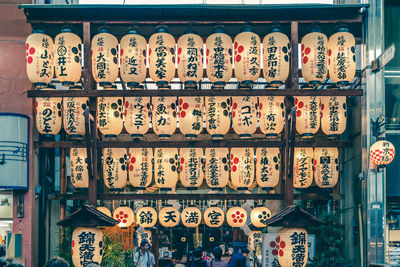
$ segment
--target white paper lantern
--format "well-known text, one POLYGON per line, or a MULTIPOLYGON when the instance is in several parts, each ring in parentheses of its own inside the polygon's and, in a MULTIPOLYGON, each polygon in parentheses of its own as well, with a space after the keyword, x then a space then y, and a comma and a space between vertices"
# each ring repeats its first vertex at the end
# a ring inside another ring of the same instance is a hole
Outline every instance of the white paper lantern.
POLYGON ((370 159, 375 165, 380 166, 384 166, 390 164, 393 160, 395 156, 395 148, 392 143, 386 140, 379 140, 370 147, 370 159))

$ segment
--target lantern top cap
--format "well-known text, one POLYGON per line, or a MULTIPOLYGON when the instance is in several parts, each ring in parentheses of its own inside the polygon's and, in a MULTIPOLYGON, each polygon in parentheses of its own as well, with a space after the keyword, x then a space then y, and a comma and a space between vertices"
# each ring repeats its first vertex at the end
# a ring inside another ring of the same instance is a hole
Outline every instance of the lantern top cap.
POLYGON ((136 34, 141 35, 140 30, 139 32, 138 27, 134 26, 130 26, 132 27, 129 27, 126 33, 129 34, 136 34))
POLYGON ((226 33, 225 29, 226 28, 222 25, 219 24, 215 26, 212 32, 213 34, 216 33, 226 33))
POLYGON ((58 222, 57 225, 63 226, 80 227, 93 227, 102 226, 106 227, 113 226, 117 225, 119 222, 103 213, 93 206, 89 205, 83 205, 82 207, 64 219, 58 222))
POLYGON ((156 33, 169 33, 169 31, 168 27, 162 24, 156 27, 156 33))
POLYGON ((310 226, 317 226, 325 223, 321 220, 302 209, 297 205, 291 205, 286 208, 280 212, 275 215, 266 222, 268 226, 277 227, 277 226, 290 227, 302 227, 302 228, 310 226))
POLYGON ((102 26, 98 28, 98 33, 111 33, 110 28, 107 26, 102 26))
POLYGON ((47 86, 43 89, 56 89, 56 86, 52 84, 47 84, 47 86))
POLYGON ((66 25, 61 28, 61 33, 73 33, 73 29, 72 25, 66 25))
POLYGON ((320 32, 322 32, 320 27, 316 24, 313 24, 309 30, 309 33, 320 32))
POLYGON ((282 26, 278 24, 276 24, 272 26, 271 27, 269 31, 271 33, 278 32, 282 33, 282 26))
POLYGON ((335 31, 336 33, 341 32, 349 32, 349 29, 348 25, 344 24, 342 24, 338 25, 335 29, 335 31))
POLYGON ((245 24, 241 29, 240 32, 254 32, 254 30, 249 24, 245 24))
POLYGON ((186 34, 197 34, 197 32, 193 29, 191 25, 186 29, 187 30, 183 33, 186 34))
POLYGON ((32 31, 33 35, 34 33, 38 33, 45 34, 45 29, 43 27, 39 26, 34 26, 36 27, 33 27, 32 31))

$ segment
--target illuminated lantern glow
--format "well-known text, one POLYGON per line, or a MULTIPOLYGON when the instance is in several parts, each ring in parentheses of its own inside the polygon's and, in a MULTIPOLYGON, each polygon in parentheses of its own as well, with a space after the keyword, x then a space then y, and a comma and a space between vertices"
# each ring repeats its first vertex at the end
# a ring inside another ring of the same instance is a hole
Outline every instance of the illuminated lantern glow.
POLYGON ((162 25, 157 27, 156 33, 151 36, 149 40, 149 73, 150 77, 157 85, 159 89, 163 89, 168 88, 168 83, 174 78, 175 74, 175 40, 172 35, 168 33, 168 28, 162 25))
POLYGON ((171 206, 164 206, 159 212, 159 221, 162 226, 170 228, 178 225, 180 220, 180 214, 178 210, 175 207, 171 206))
POLYGON ((251 221, 253 225, 254 226, 259 228, 264 227, 268 226, 267 225, 266 221, 271 218, 271 214, 270 210, 266 207, 257 207, 253 209, 252 210, 250 216, 251 221))
MULTIPOLYGON (((85 97, 63 97, 63 124, 65 132, 72 137, 79 137, 85 135, 85 118, 84 113, 87 108, 89 108, 89 98, 85 97)), ((70 88, 72 90, 82 90, 82 86, 75 86, 70 88)))
POLYGON ((176 184, 178 180, 178 162, 179 164, 178 156, 178 152, 177 148, 156 148, 154 152, 154 159, 155 165, 154 167, 155 183, 160 189, 165 191, 169 191, 176 187, 176 184))
POLYGON ((395 156, 395 148, 392 143, 386 140, 379 140, 370 147, 370 159, 375 165, 380 166, 384 166, 390 164, 393 160, 395 156))
POLYGON ((243 96, 245 97, 239 96, 241 97, 232 97, 232 126, 235 133, 239 135, 240 138, 250 138, 252 133, 253 135, 257 129, 257 97, 251 96, 243 96))
POLYGON ((180 180, 183 186, 188 190, 197 190, 197 188, 201 186, 204 178, 203 163, 204 163, 203 156, 203 148, 196 148, 192 147, 190 148, 181 148, 179 157, 180 159, 180 180))
MULTIPOLYGON (((98 120, 97 124, 100 131, 106 137, 115 137, 120 134, 123 128, 123 116, 124 114, 123 97, 99 97, 97 101, 97 112, 98 120)), ((106 90, 116 90, 115 85, 109 89, 106 90)))
POLYGON ((203 75, 203 42, 202 38, 198 35, 192 29, 188 29, 178 40, 177 45, 177 63, 178 67, 177 70, 180 81, 184 83, 185 88, 197 88, 197 84, 201 79, 203 75))
POLYGON ((102 261, 103 251, 103 234, 102 230, 92 227, 79 227, 75 228, 72 235, 71 250, 72 261, 75 267, 84 267, 92 263, 98 264, 100 265, 102 261))
POLYGON ((346 128, 347 118, 347 111, 346 96, 321 96, 321 128, 323 132, 327 135, 332 138, 337 137, 342 134, 343 134, 346 128))
POLYGON ((307 263, 308 257, 308 235, 307 231, 303 228, 282 228, 279 232, 279 242, 278 259, 280 266, 285 267, 290 267, 294 266, 305 267, 307 263))
POLYGON ((230 120, 231 99, 224 97, 217 97, 211 96, 213 97, 205 97, 205 104, 206 126, 207 131, 211 136, 212 138, 217 139, 222 139, 228 132, 230 128, 231 118, 230 120))
POLYGON ((128 87, 138 89, 141 83, 145 80, 147 71, 146 62, 146 55, 147 43, 145 38, 134 28, 130 28, 125 36, 123 36, 120 42, 120 58, 121 62, 120 71, 121 79, 126 83, 128 87))
POLYGON ((295 96, 296 120, 296 131, 300 134, 305 138, 309 138, 313 137, 313 135, 317 133, 320 127, 320 118, 321 114, 320 103, 320 96, 295 96))
POLYGON ((328 68, 328 39, 325 34, 321 33, 321 29, 317 26, 313 26, 310 32, 304 36, 301 42, 302 68, 302 73, 304 80, 308 83, 313 86, 317 86, 327 78, 328 68))
POLYGON ((204 99, 200 97, 180 97, 178 102, 179 104, 179 128, 182 134, 183 134, 188 138, 196 138, 200 134, 203 129, 204 115, 203 113, 204 109, 204 99))
POLYGON ((110 33, 107 27, 102 27, 98 30, 98 34, 93 37, 91 46, 92 58, 92 74, 94 79, 100 86, 105 87, 111 87, 112 83, 114 83, 118 77, 119 72, 118 63, 118 41, 116 37, 110 33))
POLYGON ((125 228, 129 227, 131 224, 135 222, 135 215, 133 211, 130 207, 126 206, 121 206, 114 210, 113 214, 113 218, 118 221, 119 221, 118 227, 125 228))
POLYGON ((229 178, 229 152, 228 148, 205 148, 205 171, 207 186, 214 190, 221 190, 227 185, 229 178))
POLYGON ((268 137, 275 137, 279 135, 282 131, 284 126, 285 110, 284 105, 284 96, 259 96, 259 123, 261 132, 268 137))
POLYGON ((260 50, 261 46, 260 42, 260 38, 253 30, 250 26, 247 25, 242 28, 240 33, 235 37, 234 42, 234 60, 235 64, 234 68, 235 76, 240 83, 240 86, 246 88, 250 88, 253 83, 259 78, 261 66, 260 65, 260 50))
POLYGON ((150 230, 145 230, 141 233, 137 232, 137 244, 140 245, 143 240, 146 240, 151 246, 152 244, 152 234, 150 230))
POLYGON ((89 177, 87 159, 87 153, 86 148, 71 148, 70 153, 70 177, 72 185, 76 188, 88 188, 89 184, 89 177))
POLYGON ((256 251, 257 247, 260 246, 261 246, 263 237, 261 231, 251 231, 251 232, 248 237, 248 246, 250 251, 256 251))
POLYGON ((230 156, 231 162, 231 176, 232 184, 239 190, 246 190, 253 185, 254 181, 254 149, 250 147, 245 148, 232 148, 230 156))
POLYGON ((82 42, 79 36, 73 33, 71 26, 65 26, 61 31, 61 33, 56 36, 54 41, 55 47, 55 72, 56 76, 63 86, 71 86, 80 80, 81 76, 81 69, 82 47, 82 42))
POLYGON ((150 228, 154 226, 157 222, 158 216, 156 211, 154 208, 147 206, 146 206, 137 210, 136 217, 136 223, 144 228, 150 228))
MULTIPOLYGON (((59 133, 61 129, 62 123, 62 97, 38 97, 35 102, 36 108, 36 128, 40 134, 47 136, 45 137, 50 137, 59 133)), ((48 85, 47 88, 41 90, 55 90, 55 87, 51 85, 48 85)))
POLYGON ((135 189, 144 190, 149 187, 152 181, 153 159, 153 152, 151 148, 129 148, 129 154, 128 152, 129 160, 129 182, 131 186, 135 189))
POLYGON ((42 29, 33 29, 32 34, 27 37, 25 45, 26 47, 26 60, 27 64, 26 67, 28 79, 32 82, 35 87, 41 88, 46 87, 48 83, 50 83, 54 75, 53 70, 54 66, 53 49, 53 41, 51 37, 45 34, 45 31, 42 29))
POLYGON ((175 132, 177 125, 177 108, 176 104, 177 101, 175 97, 160 97, 152 97, 152 126, 155 133, 161 138, 168 138, 175 132))
POLYGON ((226 34, 222 27, 217 27, 213 32, 213 34, 208 37, 206 41, 206 66, 207 76, 210 81, 214 84, 214 88, 224 88, 226 84, 232 76, 232 40, 230 36, 226 34))
POLYGON ((339 177, 339 153, 338 148, 334 147, 317 147, 314 151, 314 176, 315 182, 319 188, 333 188, 337 184, 339 177))
POLYGON ((256 179, 257 183, 262 189, 266 190, 270 190, 275 187, 279 184, 281 164, 281 154, 279 148, 274 148, 258 147, 256 150, 256 179))
POLYGON ((270 33, 265 36, 263 40, 263 73, 266 80, 271 86, 278 87, 285 83, 289 75, 290 67, 291 48, 289 39, 286 35, 281 32, 281 26, 272 26, 270 33))
POLYGON ((294 151, 294 156, 293 179, 293 188, 307 188, 312 185, 313 179, 313 148, 302 148, 296 147, 294 151))
POLYGON ((241 227, 245 225, 247 220, 247 214, 246 210, 240 207, 233 207, 229 209, 226 214, 226 219, 229 226, 234 227, 241 227))
POLYGON ((225 215, 223 210, 220 208, 216 206, 212 206, 208 208, 207 208, 204 213, 203 215, 204 219, 204 223, 209 227, 212 228, 221 227, 223 224, 225 219, 225 215))
POLYGON ((97 211, 98 210, 104 214, 110 217, 112 217, 111 211, 107 208, 105 207, 97 207, 97 211))
POLYGON ((124 106, 125 114, 125 128, 128 133, 134 138, 140 138, 144 136, 148 132, 150 125, 150 97, 144 97, 138 96, 140 97, 125 97, 125 108, 124 106))
POLYGON ((329 65, 329 75, 333 82, 334 82, 339 86, 346 86, 350 84, 355 76, 356 70, 356 55, 355 51, 356 45, 354 36, 350 33, 348 27, 344 25, 341 25, 336 28, 336 33, 332 35, 329 39, 328 45, 329 65))
POLYGON ((185 227, 192 228, 199 226, 200 222, 201 224, 202 216, 201 211, 197 207, 189 206, 182 211, 181 216, 182 223, 185 227))
POLYGON ((121 189, 126 186, 127 180, 127 153, 125 148, 103 148, 103 173, 104 185, 111 190, 117 190, 121 189))

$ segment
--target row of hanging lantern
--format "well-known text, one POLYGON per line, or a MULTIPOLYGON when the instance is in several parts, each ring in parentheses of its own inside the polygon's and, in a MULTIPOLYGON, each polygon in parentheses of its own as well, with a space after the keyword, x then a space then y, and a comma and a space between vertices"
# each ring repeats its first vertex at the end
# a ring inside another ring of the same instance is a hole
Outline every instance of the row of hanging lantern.
MULTIPOLYGON (((196 88, 203 75, 203 56, 205 57, 207 78, 213 83, 215 88, 223 88, 232 76, 232 69, 241 87, 248 88, 259 78, 261 71, 261 56, 263 56, 263 72, 265 80, 272 86, 280 86, 285 82, 289 74, 291 49, 289 39, 281 30, 280 26, 273 26, 268 34, 264 37, 262 50, 260 38, 248 24, 242 28, 240 33, 233 40, 225 32, 224 27, 216 27, 212 34, 206 39, 206 50, 204 54, 202 38, 191 29, 179 38, 177 44, 177 51, 175 51, 175 39, 169 32, 166 26, 157 26, 156 32, 150 37, 148 45, 148 53, 146 39, 134 28, 130 28, 119 44, 117 38, 111 34, 107 27, 101 27, 92 40, 91 51, 92 63, 92 73, 95 80, 101 87, 110 87, 117 79, 120 71, 121 78, 130 88, 137 89, 146 77, 148 59, 149 76, 157 85, 161 89, 169 88, 168 84, 175 77, 175 64, 177 64, 177 71, 179 79, 183 82, 186 88, 196 88)), ((301 43, 302 65, 302 71, 305 81, 313 86, 322 83, 327 77, 329 64, 330 78, 339 86, 348 85, 354 77, 356 68, 355 55, 355 39, 346 26, 337 27, 337 32, 328 39, 326 35, 322 33, 319 27, 314 26, 308 34, 304 36, 301 43)), ((44 87, 53 79, 53 67, 56 76, 64 85, 69 86, 79 81, 81 74, 81 40, 79 36, 73 33, 70 27, 64 27, 61 33, 56 36, 54 46, 55 55, 53 58, 53 40, 40 29, 34 29, 33 33, 26 39, 26 54, 28 78, 37 87, 44 87)))

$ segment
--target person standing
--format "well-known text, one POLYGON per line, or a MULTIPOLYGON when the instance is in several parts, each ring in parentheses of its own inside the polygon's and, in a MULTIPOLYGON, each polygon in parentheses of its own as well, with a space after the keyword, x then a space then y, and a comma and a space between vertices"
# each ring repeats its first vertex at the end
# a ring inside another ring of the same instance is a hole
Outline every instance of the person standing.
POLYGON ((202 259, 203 253, 201 249, 199 248, 198 248, 193 251, 193 253, 194 261, 192 261, 189 267, 207 267, 207 263, 206 261, 202 259))
POLYGON ((243 248, 242 250, 241 248, 241 253, 237 253, 233 254, 227 266, 228 267, 246 267, 247 265, 247 257, 249 253, 249 251, 247 248, 243 248))
POLYGON ((216 246, 212 251, 213 259, 207 263, 207 267, 227 267, 227 262, 221 259, 222 257, 222 250, 220 246, 216 246))
POLYGON ((140 249, 134 254, 134 263, 136 267, 154 267, 155 265, 155 259, 153 254, 149 251, 150 247, 150 245, 148 241, 147 240, 143 240, 140 245, 140 249))

